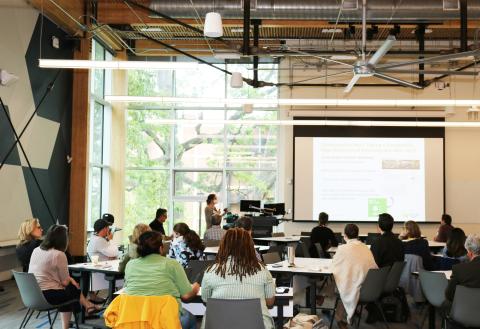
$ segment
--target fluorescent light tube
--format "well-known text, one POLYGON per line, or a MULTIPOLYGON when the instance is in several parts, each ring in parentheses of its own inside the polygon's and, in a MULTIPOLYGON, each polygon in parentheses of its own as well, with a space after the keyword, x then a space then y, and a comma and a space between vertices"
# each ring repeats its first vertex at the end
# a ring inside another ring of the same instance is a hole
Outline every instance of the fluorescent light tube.
POLYGON ((456 107, 461 107, 480 106, 480 99, 389 99, 292 99, 286 98, 282 99, 228 98, 197 98, 175 97, 129 96, 124 96, 106 95, 105 100, 111 102, 142 103, 190 104, 197 105, 208 104, 214 107, 235 106, 241 106, 245 104, 251 104, 255 106, 324 106, 347 107, 443 107, 449 106, 456 107))
POLYGON ((198 69, 198 62, 171 62, 149 61, 108 61, 86 60, 69 60, 47 59, 39 59, 39 67, 44 68, 55 68, 78 69, 118 69, 122 70, 135 69, 169 70, 186 69, 198 69))

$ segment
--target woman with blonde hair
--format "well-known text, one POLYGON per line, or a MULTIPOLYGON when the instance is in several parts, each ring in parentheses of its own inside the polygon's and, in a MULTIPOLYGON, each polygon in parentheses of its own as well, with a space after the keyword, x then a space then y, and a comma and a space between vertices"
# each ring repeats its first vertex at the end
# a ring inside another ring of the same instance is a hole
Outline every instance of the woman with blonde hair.
POLYGON ((152 231, 149 225, 142 223, 140 223, 136 225, 135 226, 131 236, 129 238, 130 242, 128 247, 128 251, 123 257, 119 265, 119 270, 120 272, 124 272, 127 263, 132 259, 134 259, 138 257, 137 249, 138 245, 138 240, 140 236, 144 233, 148 231, 152 231))
POLYGON ((404 223, 404 231, 401 237, 404 242, 404 248, 405 254, 410 254, 417 255, 421 257, 423 261, 423 265, 424 269, 431 271, 434 267, 433 260, 430 250, 429 246, 428 241, 421 236, 421 231, 419 226, 414 220, 410 220, 404 223))
POLYGON ((36 218, 32 218, 24 221, 21 225, 18 234, 19 242, 16 248, 16 253, 17 257, 21 264, 24 272, 28 272, 29 265, 31 256, 34 249, 38 247, 42 241, 43 230, 38 219, 36 218))

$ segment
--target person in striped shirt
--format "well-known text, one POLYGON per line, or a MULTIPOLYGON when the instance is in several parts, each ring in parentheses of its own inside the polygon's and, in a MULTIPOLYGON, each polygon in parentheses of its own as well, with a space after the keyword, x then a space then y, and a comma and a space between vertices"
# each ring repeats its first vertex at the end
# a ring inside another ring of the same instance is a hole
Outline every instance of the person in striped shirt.
MULTIPOLYGON (((269 271, 258 260, 256 256, 253 241, 248 231, 241 228, 232 228, 227 231, 221 242, 215 263, 208 268, 205 273, 202 282, 202 300, 207 303, 208 308, 208 298, 225 299, 260 299, 265 329, 274 329, 274 323, 272 318, 269 313, 268 308, 273 307, 275 299, 275 285, 272 277, 269 271)), ((202 322, 203 329, 206 322, 202 322)))
POLYGON ((222 229, 223 228, 219 225, 221 224, 222 216, 220 215, 214 215, 212 218, 212 226, 206 230, 206 231, 204 235, 204 240, 220 241, 223 237, 226 231, 222 229))

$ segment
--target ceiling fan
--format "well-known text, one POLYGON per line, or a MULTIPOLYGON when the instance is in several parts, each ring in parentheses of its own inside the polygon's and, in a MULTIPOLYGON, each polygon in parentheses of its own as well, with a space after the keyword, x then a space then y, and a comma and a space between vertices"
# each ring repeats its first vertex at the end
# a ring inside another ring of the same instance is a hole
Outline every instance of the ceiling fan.
MULTIPOLYGON (((404 73, 427 74, 450 75, 461 75, 474 76, 480 72, 451 70, 422 70, 394 69, 400 67, 421 64, 431 62, 439 62, 473 56, 474 58, 480 56, 480 49, 457 53, 424 58, 416 60, 390 64, 377 65, 382 58, 387 54, 394 44, 396 40, 395 35, 390 35, 371 57, 367 61, 366 54, 366 41, 367 37, 366 18, 366 4, 367 0, 363 0, 362 31, 361 59, 352 64, 340 61, 327 57, 314 55, 299 51, 294 52, 315 57, 349 67, 353 73, 353 77, 343 91, 348 94, 353 88, 360 78, 373 76, 403 86, 422 90, 423 86, 395 77, 391 76, 385 73, 404 73)), ((335 74, 335 75, 344 74, 345 72, 335 74)))

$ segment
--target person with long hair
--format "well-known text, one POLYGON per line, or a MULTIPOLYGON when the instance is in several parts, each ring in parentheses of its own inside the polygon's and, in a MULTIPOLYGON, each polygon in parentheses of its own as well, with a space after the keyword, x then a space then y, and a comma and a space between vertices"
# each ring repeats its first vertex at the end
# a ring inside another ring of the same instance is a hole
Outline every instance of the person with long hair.
POLYGON ((42 241, 43 230, 38 219, 36 218, 32 218, 24 221, 20 226, 18 234, 19 242, 16 248, 16 253, 17 257, 21 264, 24 272, 28 272, 29 265, 31 256, 34 249, 40 245, 42 241))
POLYGON ((421 257, 423 261, 423 265, 424 269, 430 271, 434 269, 434 264, 432 256, 430 250, 429 246, 428 241, 421 236, 421 231, 419 226, 414 220, 410 220, 404 223, 404 231, 401 235, 401 239, 403 240, 404 244, 404 250, 405 254, 410 254, 417 255, 421 257))
POLYGON ((183 267, 187 267, 190 260, 198 260, 203 256, 203 252, 205 248, 200 238, 197 233, 189 228, 187 224, 183 223, 177 223, 173 228, 174 234, 174 238, 171 244, 169 251, 169 257, 177 260, 183 267))
POLYGON ((131 236, 129 238, 130 242, 128 246, 128 251, 123 257, 119 264, 119 268, 118 268, 120 272, 124 272, 127 263, 132 259, 134 259, 138 257, 137 249, 138 245, 138 240, 141 234, 145 232, 150 231, 152 230, 150 226, 146 224, 142 223, 140 223, 135 225, 134 229, 131 236))
POLYGON ((465 246, 466 236, 463 230, 459 227, 451 229, 449 237, 446 243, 446 245, 442 251, 442 256, 456 259, 460 261, 460 262, 464 262, 468 261, 467 252, 465 246))
POLYGON ((274 323, 272 318, 269 313, 268 308, 273 307, 275 299, 275 285, 272 277, 269 271, 259 261, 256 256, 255 251, 254 244, 249 232, 241 228, 232 228, 227 231, 220 244, 215 263, 208 267, 204 275, 202 282, 202 298, 207 304, 208 308, 208 298, 229 299, 260 299, 262 308, 263 320, 265 329, 270 329, 274 328, 274 323))
POLYGON ((33 251, 28 271, 34 275, 45 298, 51 304, 56 305, 65 303, 74 300, 78 302, 59 308, 62 318, 63 328, 68 329, 72 311, 79 313, 81 305, 85 308, 88 316, 101 310, 101 306, 96 306, 86 299, 81 293, 79 285, 69 274, 67 258, 65 252, 68 246, 68 230, 66 226, 60 225, 53 225, 49 229, 42 243, 33 251))
POLYGON ((127 295, 142 296, 162 296, 169 295, 176 298, 179 308, 180 321, 183 329, 192 329, 196 328, 196 319, 191 313, 182 308, 182 301, 187 301, 194 297, 198 294, 200 286, 196 283, 191 285, 182 266, 174 260, 162 256, 163 252, 163 245, 161 233, 154 231, 148 231, 140 235, 138 242, 137 252, 139 257, 130 261, 126 266, 125 273, 125 292, 127 295))
POLYGON ((212 220, 215 215, 219 215, 223 217, 228 210, 225 208, 223 213, 218 208, 217 210, 216 205, 218 201, 216 194, 209 194, 207 197, 206 202, 206 206, 204 210, 206 224, 206 228, 208 229, 212 227, 212 220))

